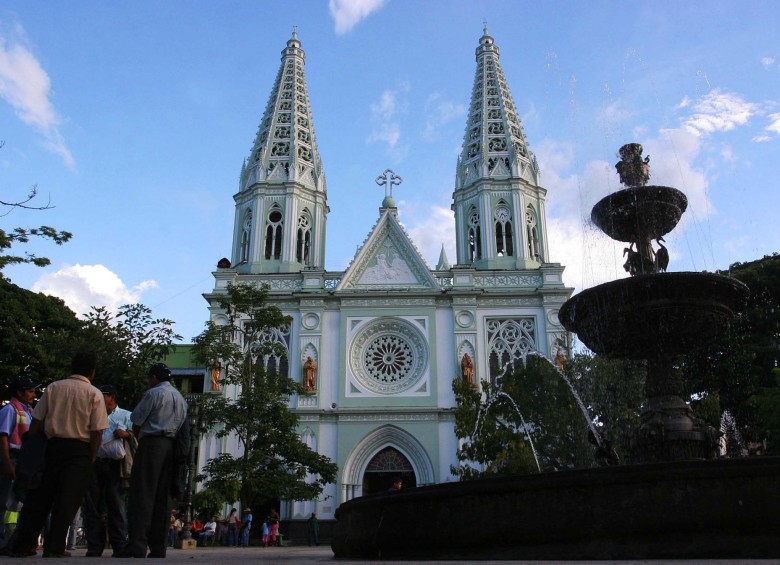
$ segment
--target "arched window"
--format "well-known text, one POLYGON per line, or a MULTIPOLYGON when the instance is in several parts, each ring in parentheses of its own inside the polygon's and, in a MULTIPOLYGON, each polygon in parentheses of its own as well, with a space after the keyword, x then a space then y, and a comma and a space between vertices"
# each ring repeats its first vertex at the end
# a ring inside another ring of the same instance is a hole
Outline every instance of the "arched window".
POLYGON ((273 259, 277 260, 281 258, 283 217, 281 210, 277 205, 274 205, 269 212, 266 227, 265 252, 265 259, 273 259))
POLYGON ((500 201, 494 215, 495 223, 496 247, 496 254, 499 256, 513 256, 512 230, 512 224, 510 211, 505 202, 500 201))
POLYGON ((471 262, 481 259, 481 241, 480 220, 478 212, 474 209, 472 209, 468 223, 469 256, 471 262))
POLYGON ((537 261, 542 262, 542 258, 539 249, 539 241, 537 221, 536 215, 532 207, 528 206, 526 210, 526 231, 528 251, 529 257, 537 261))
POLYGON ((245 215, 245 219, 243 225, 241 240, 240 258, 240 262, 244 263, 249 261, 249 256, 251 236, 252 218, 252 213, 248 210, 245 215))
POLYGON ((310 265, 311 227, 311 223, 309 215, 307 211, 306 211, 298 218, 296 249, 296 260, 304 265, 310 265))

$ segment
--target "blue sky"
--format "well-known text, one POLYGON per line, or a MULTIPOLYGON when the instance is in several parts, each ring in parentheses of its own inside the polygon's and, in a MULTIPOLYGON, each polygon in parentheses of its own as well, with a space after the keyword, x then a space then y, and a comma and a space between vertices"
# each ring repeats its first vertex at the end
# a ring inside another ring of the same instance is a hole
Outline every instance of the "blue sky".
POLYGON ((186 341, 198 334, 208 316, 202 293, 212 289, 215 263, 230 252, 235 193, 242 161, 247 158, 279 65, 281 52, 295 25, 306 54, 306 70, 317 138, 327 177, 329 208, 326 269, 343 271, 377 219, 383 193, 373 180, 389 166, 405 180, 394 192, 402 221, 428 263, 435 266, 442 243, 454 264, 454 222, 450 208, 456 158, 461 144, 475 68, 474 52, 485 21, 500 50, 502 66, 548 192, 549 260, 566 265, 565 282, 578 290, 623 276, 622 245, 597 232, 589 223, 590 209, 601 197, 620 188, 614 169, 618 147, 627 142, 640 142, 651 157, 651 183, 678 187, 689 196, 689 212, 667 240, 672 256, 670 270, 715 270, 778 251, 778 157, 780 153, 780 14, 776 1, 609 2, 440 1, 385 0, 125 2, 7 0, 0 5, 0 183, 0 201, 21 200, 37 184, 41 204, 50 199, 55 208, 38 212, 14 210, 0 218, 3 228, 46 224, 75 233, 67 245, 34 244, 28 248, 53 259, 51 267, 12 266, 4 273, 18 285, 59 295, 80 314, 93 305, 116 306, 138 300, 174 322, 186 341))

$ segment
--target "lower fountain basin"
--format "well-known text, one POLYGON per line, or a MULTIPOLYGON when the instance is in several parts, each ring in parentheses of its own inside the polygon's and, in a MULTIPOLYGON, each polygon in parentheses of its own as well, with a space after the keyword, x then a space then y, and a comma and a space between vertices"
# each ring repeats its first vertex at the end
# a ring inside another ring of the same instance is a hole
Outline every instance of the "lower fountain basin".
POLYGON ((337 559, 464 559, 564 560, 736 558, 780 558, 780 504, 780 457, 758 457, 747 459, 644 464, 487 479, 442 484, 368 496, 345 502, 336 511, 337 524, 331 546, 337 559))
POLYGON ((559 319, 566 329, 576 333, 581 341, 595 353, 610 357, 634 359, 649 359, 678 355, 714 340, 726 327, 748 295, 748 288, 738 280, 710 273, 660 273, 636 276, 599 285, 578 293, 565 303, 559 313, 559 319))

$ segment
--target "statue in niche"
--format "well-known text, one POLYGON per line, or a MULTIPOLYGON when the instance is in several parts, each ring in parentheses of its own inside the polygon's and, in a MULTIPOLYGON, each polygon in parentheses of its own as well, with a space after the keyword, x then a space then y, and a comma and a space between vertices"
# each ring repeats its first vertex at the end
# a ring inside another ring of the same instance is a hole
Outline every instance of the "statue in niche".
POLYGON ((471 387, 476 386, 475 382, 474 373, 474 366, 473 361, 469 354, 465 353, 461 361, 461 366, 462 376, 463 380, 467 382, 471 387))
POLYGON ((303 366, 303 379, 304 389, 307 391, 312 391, 316 390, 316 377, 317 365, 310 355, 308 356, 306 361, 303 366))
POLYGON ((220 384, 221 370, 222 368, 221 363, 218 359, 215 365, 211 371, 211 392, 218 392, 220 389, 220 384))

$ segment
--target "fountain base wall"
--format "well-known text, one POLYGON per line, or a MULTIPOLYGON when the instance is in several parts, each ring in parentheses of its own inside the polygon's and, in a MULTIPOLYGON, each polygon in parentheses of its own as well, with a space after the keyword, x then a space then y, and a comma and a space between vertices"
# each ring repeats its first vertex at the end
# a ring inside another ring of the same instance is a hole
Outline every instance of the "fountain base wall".
POLYGON ((359 498, 342 504, 336 511, 337 524, 332 546, 336 558, 381 559, 519 559, 772 558, 780 557, 780 456, 737 460, 687 461, 622 466, 442 484, 359 498))

